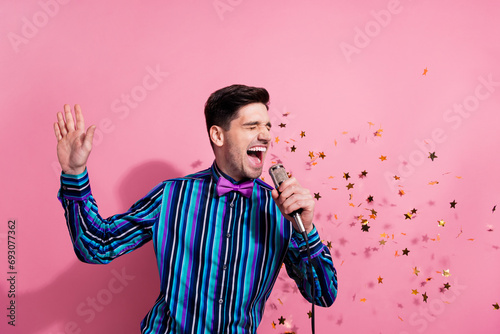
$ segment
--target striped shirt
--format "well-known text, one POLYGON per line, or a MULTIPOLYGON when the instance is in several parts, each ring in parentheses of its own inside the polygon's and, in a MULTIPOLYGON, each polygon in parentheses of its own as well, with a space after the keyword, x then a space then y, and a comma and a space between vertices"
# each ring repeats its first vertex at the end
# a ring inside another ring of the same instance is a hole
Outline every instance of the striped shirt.
MULTIPOLYGON (((271 196, 271 187, 259 179, 255 179, 251 197, 247 198, 233 191, 219 197, 216 190, 217 180, 223 175, 232 182, 237 183, 220 171, 214 161, 210 168, 191 175, 162 182, 136 203, 125 213, 112 216, 106 219, 101 217, 91 192, 87 171, 79 175, 61 174, 61 187, 58 196, 64 208, 66 220, 77 257, 87 263, 106 263, 153 240, 161 282, 160 293, 155 303, 141 323, 142 333, 255 333, 264 312, 265 304, 284 262, 289 276, 294 279, 302 295, 311 302, 311 279, 307 273, 307 256, 304 239, 282 215, 271 196)), ((308 235, 315 280, 315 304, 327 307, 334 302, 337 292, 337 278, 329 250, 322 243, 315 227, 308 235)))

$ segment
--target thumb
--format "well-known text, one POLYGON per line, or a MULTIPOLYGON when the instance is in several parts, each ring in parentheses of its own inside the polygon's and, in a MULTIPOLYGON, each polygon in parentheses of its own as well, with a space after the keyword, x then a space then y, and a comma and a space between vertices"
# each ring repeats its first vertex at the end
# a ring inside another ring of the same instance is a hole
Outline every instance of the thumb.
POLYGON ((92 144, 94 135, 96 128, 96 126, 95 125, 91 125, 87 130, 86 135, 84 141, 84 146, 88 147, 90 149, 92 148, 92 144))

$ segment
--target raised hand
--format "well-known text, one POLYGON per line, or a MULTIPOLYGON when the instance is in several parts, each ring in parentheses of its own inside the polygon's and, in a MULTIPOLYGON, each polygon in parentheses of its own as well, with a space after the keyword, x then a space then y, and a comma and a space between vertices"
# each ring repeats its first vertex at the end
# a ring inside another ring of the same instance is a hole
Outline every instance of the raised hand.
POLYGON ((92 142, 96 126, 92 124, 85 133, 85 125, 83 115, 79 105, 75 105, 75 121, 71 112, 71 108, 68 104, 64 104, 64 115, 60 112, 57 113, 57 122, 54 123, 54 129, 55 135, 58 141, 57 146, 57 154, 63 173, 76 175, 84 172, 89 154, 92 148, 92 142))

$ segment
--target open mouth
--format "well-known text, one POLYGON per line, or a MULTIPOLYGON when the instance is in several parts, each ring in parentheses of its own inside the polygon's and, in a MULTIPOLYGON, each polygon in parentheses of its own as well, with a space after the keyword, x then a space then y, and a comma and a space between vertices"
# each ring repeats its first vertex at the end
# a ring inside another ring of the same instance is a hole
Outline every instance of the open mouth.
POLYGON ((248 150, 247 151, 250 161, 256 165, 261 165, 263 160, 264 153, 266 152, 267 148, 262 146, 254 146, 256 147, 252 147, 248 150))

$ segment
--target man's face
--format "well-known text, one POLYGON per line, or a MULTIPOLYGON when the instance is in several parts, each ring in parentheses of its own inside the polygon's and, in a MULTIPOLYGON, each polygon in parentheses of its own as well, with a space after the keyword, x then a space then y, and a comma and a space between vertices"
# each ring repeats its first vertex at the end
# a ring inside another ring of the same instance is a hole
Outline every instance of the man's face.
POLYGON ((270 142, 270 131, 271 125, 266 106, 261 103, 253 103, 240 108, 236 118, 232 120, 228 131, 221 130, 223 134, 223 141, 220 147, 221 159, 216 160, 220 169, 237 181, 247 178, 255 179, 261 175, 264 161, 270 142))

